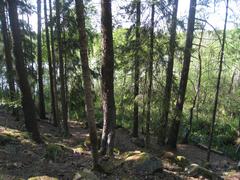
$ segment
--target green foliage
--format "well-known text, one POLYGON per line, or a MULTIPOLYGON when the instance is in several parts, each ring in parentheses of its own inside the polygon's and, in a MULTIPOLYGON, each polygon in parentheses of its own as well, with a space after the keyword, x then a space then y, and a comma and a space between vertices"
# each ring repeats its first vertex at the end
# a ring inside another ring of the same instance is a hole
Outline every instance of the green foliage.
POLYGON ((46 148, 45 157, 46 159, 50 160, 55 161, 62 156, 63 152, 63 150, 62 146, 61 146, 57 144, 48 144, 46 148))
POLYGON ((81 119, 85 118, 85 110, 84 93, 82 81, 81 75, 78 70, 75 75, 71 78, 73 79, 72 82, 70 92, 70 111, 71 109, 70 114, 71 118, 77 120, 83 120, 81 119))
POLYGON ((6 98, 4 100, 3 98, 1 102, 0 103, 0 107, 2 107, 8 110, 16 109, 17 110, 21 109, 22 107, 20 99, 14 100, 16 101, 11 101, 10 99, 6 98))

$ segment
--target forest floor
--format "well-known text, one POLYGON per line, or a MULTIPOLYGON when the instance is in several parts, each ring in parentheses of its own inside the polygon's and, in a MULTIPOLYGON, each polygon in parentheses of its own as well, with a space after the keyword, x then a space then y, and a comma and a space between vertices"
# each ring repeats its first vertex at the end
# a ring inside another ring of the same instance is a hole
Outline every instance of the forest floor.
POLYGON ((145 179, 218 179, 224 178, 227 179, 240 179, 240 173, 236 171, 237 163, 227 157, 212 153, 210 164, 205 167, 206 151, 194 145, 178 145, 178 150, 174 152, 168 151, 160 146, 156 145, 156 140, 152 136, 152 141, 149 149, 147 150, 143 147, 142 136, 138 139, 131 138, 129 131, 123 128, 116 129, 115 152, 115 158, 102 157, 100 162, 103 168, 103 172, 95 172, 91 171, 91 156, 89 147, 89 143, 88 131, 82 123, 72 122, 69 123, 71 135, 70 139, 59 136, 58 129, 54 127, 49 123, 44 121, 39 121, 40 132, 46 144, 40 145, 35 144, 24 130, 24 125, 22 121, 15 121, 14 118, 2 110, 0 110, 0 180, 27 179, 31 177, 39 177, 37 179, 47 180, 56 178, 61 180, 82 179, 124 179, 129 180, 134 179, 138 180, 145 179))

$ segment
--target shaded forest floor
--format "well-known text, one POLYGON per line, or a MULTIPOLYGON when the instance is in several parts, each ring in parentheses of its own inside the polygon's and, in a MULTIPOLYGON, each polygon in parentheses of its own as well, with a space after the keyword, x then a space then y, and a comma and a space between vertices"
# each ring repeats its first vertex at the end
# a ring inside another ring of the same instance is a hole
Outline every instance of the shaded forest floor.
MULTIPOLYGON (((72 136, 69 138, 62 138, 59 134, 57 129, 47 122, 43 121, 39 122, 40 131, 43 138, 46 143, 43 145, 38 145, 31 141, 28 135, 24 130, 24 125, 22 121, 16 121, 7 113, 2 110, 0 112, 0 180, 21 179, 27 179, 31 177, 42 176, 36 179, 51 179, 55 178, 64 180, 71 179, 101 179, 178 179, 221 179, 222 176, 226 179, 240 179, 240 174, 235 170, 237 163, 227 157, 212 153, 211 163, 206 166, 205 160, 206 158, 206 151, 195 146, 191 145, 178 145, 178 151, 174 152, 170 152, 156 144, 156 140, 152 136, 152 143, 149 150, 144 149, 143 144, 143 138, 135 139, 131 138, 129 131, 123 128, 118 128, 116 131, 115 151, 116 155, 115 158, 102 157, 100 162, 104 170, 102 173, 91 171, 91 156, 89 148, 90 144, 87 130, 83 124, 74 122, 69 123, 72 136)), ((99 137, 101 132, 99 131, 99 137)))

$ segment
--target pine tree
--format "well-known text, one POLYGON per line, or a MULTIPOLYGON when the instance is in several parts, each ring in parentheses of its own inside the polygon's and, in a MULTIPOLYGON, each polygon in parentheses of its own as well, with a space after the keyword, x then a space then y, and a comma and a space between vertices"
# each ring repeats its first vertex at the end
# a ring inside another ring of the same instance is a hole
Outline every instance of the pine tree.
POLYGON ((168 146, 169 144, 172 148, 176 148, 179 130, 180 124, 182 118, 182 114, 184 103, 187 85, 191 58, 191 54, 193 41, 193 35, 195 22, 196 6, 196 0, 191 0, 190 3, 187 33, 186 38, 186 42, 184 52, 184 59, 180 82, 178 91, 176 107, 175 108, 175 113, 171 127, 169 135, 168 146))
POLYGON ((101 73, 102 75, 102 85, 103 111, 103 121, 104 121, 101 144, 101 153, 104 154, 107 152, 110 155, 112 155, 114 146, 116 115, 115 103, 114 94, 114 55, 113 46, 112 23, 111 0, 101 0, 101 9, 102 7, 101 16, 102 41, 103 54, 102 61, 101 73))
POLYGON ((38 22, 38 26, 37 43, 37 53, 38 71, 38 75, 39 95, 39 102, 40 118, 42 119, 46 119, 45 105, 44 98, 43 75, 42 58, 42 35, 41 28, 42 30, 41 13, 41 0, 37 0, 37 8, 38 22))
POLYGON ((20 33, 20 29, 18 17, 17 4, 17 0, 8 0, 9 14, 11 30, 12 30, 13 42, 13 47, 15 58, 15 62, 18 79, 18 83, 21 91, 22 97, 22 105, 24 114, 26 129, 30 132, 32 133, 32 137, 36 142, 40 143, 42 142, 38 128, 36 114, 34 102, 32 98, 32 95, 29 83, 27 77, 26 66, 25 68, 24 62, 21 38, 19 35, 20 33))
POLYGON ((83 0, 75 0, 76 4, 76 10, 78 26, 79 30, 80 40, 80 50, 82 65, 82 70, 84 85, 86 107, 86 109, 88 124, 91 143, 92 149, 91 148, 93 159, 93 165, 95 169, 99 166, 98 163, 98 159, 97 134, 95 120, 94 106, 93 101, 91 83, 91 77, 88 60, 88 40, 86 31, 85 22, 84 7, 83 0))
POLYGON ((60 17, 60 0, 56 0, 56 17, 57 25, 56 23, 57 32, 58 50, 59 62, 60 68, 59 66, 60 74, 60 79, 61 87, 60 85, 61 96, 62 114, 63 122, 64 134, 65 136, 69 136, 68 119, 67 108, 66 95, 65 82, 64 69, 63 56, 62 52, 63 54, 62 34, 61 36, 62 32, 60 17))

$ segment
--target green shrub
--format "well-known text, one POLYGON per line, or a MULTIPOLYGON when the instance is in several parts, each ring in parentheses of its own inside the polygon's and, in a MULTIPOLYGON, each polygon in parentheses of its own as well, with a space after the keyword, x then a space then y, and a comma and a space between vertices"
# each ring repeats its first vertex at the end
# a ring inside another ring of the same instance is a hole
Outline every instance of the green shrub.
POLYGON ((57 144, 48 144, 46 148, 45 158, 49 160, 51 160, 55 162, 56 160, 62 156, 64 151, 63 150, 61 146, 57 144))

